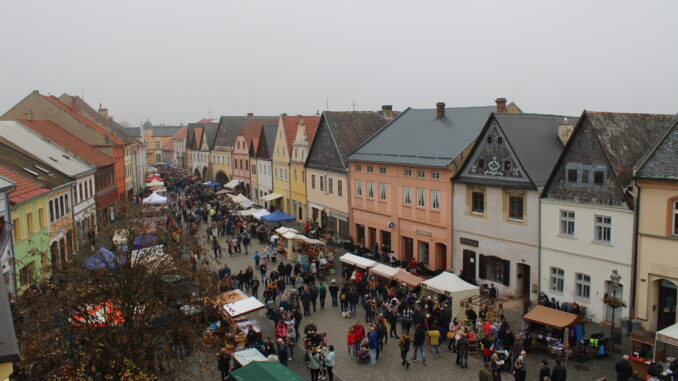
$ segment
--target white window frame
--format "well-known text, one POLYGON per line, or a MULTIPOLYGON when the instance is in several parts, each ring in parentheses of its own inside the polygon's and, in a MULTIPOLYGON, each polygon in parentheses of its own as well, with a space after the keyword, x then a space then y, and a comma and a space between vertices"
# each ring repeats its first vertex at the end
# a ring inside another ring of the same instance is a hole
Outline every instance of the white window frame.
POLYGON ((549 287, 550 291, 554 293, 563 294, 564 290, 565 271, 561 268, 555 267, 550 267, 549 276, 549 287))
POLYGON ((589 300, 591 292, 591 278, 589 275, 582 273, 575 273, 575 290, 574 297, 580 299, 589 300))
POLYGON ((594 243, 608 244, 612 244, 612 217, 603 215, 594 215, 594 243), (607 229, 607 240, 603 238, 605 238, 606 231, 607 229), (600 222, 599 219, 603 219, 600 222), (609 221, 605 221, 606 218, 609 221))
POLYGON ((561 209, 559 212, 559 235, 565 237, 574 238, 576 235, 576 215, 575 211, 571 210, 567 210, 561 209), (569 231, 571 227, 571 234, 569 231))
POLYGON ((410 169, 405 169, 404 172, 404 176, 412 176, 412 170, 410 169))
POLYGON ((417 188, 417 206, 420 207, 425 207, 425 189, 421 188, 417 188))
POLYGON ((380 167, 380 173, 382 174, 386 174, 387 172, 386 167, 380 167))
POLYGON ((367 182, 367 197, 370 198, 374 198, 373 182, 367 182))
POLYGON ((385 183, 381 183, 379 184, 380 188, 380 200, 384 201, 387 200, 387 188, 385 183))
POLYGON ((418 178, 425 178, 425 171, 419 170, 418 171, 418 178))
POLYGON ((673 204, 673 215, 672 222, 673 224, 671 228, 673 237, 674 236, 678 236, 678 200, 674 200, 672 204, 673 204))
POLYGON ((431 208, 434 209, 439 210, 440 208, 440 191, 436 190, 431 190, 431 208))
POLYGON ((362 196, 362 184, 361 180, 355 180, 356 192, 356 196, 362 196))
POLYGON ((509 194, 508 197, 508 203, 507 218, 510 222, 511 221, 523 222, 525 218, 525 196, 524 194, 520 195, 516 194, 509 194), (519 198, 522 200, 521 217, 522 218, 512 217, 511 214, 513 209, 512 208, 512 204, 511 200, 514 198, 519 198))
POLYGON ((412 198, 412 188, 410 187, 405 186, 404 188, 403 186, 403 203, 406 205, 411 205, 412 203, 411 196, 412 198))
POLYGON ((440 172, 432 172, 431 174, 431 178, 434 179, 439 179, 440 177, 440 172))

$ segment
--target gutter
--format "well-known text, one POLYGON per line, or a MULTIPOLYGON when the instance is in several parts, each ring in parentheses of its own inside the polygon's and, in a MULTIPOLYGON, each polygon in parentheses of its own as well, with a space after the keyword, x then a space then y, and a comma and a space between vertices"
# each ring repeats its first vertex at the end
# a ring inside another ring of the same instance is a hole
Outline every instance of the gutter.
POLYGON ((637 279, 637 265, 638 245, 639 221, 640 199, 641 188, 639 187, 635 198, 633 234, 632 259, 632 279, 630 301, 630 310, 629 319, 632 320, 636 318, 636 297, 637 287, 636 283, 637 279))

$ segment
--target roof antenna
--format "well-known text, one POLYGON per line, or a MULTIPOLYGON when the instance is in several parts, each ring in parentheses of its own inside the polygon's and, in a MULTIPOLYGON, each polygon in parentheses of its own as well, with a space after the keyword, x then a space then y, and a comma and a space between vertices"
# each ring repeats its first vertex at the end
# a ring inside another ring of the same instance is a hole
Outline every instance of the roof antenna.
POLYGON ((326 100, 326 111, 329 111, 329 102, 327 97, 326 100))
POLYGON ((352 111, 355 111, 355 107, 356 105, 355 100, 353 100, 352 105, 352 111))

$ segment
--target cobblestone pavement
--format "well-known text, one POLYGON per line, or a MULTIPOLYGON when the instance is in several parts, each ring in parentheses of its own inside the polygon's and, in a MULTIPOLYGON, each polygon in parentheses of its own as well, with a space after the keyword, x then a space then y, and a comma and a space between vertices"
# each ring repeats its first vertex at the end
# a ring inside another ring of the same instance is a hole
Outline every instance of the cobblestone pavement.
MULTIPOLYGON (((336 354, 335 379, 341 381, 356 380, 386 380, 390 381, 407 380, 478 380, 478 371, 482 364, 482 355, 469 355, 469 366, 466 370, 455 367, 455 355, 446 348, 446 341, 441 347, 441 355, 435 357, 427 347, 427 365, 423 365, 421 359, 413 362, 409 370, 402 367, 396 339, 390 339, 385 345, 376 366, 358 364, 357 360, 347 355, 346 332, 358 319, 364 325, 364 312, 359 307, 357 317, 341 318, 339 307, 332 307, 330 298, 328 294, 325 308, 318 310, 302 320, 300 329, 313 320, 321 332, 327 332, 329 343, 335 346, 336 354)), ((615 361, 622 356, 619 352, 604 359, 596 359, 583 363, 571 359, 566 365, 569 380, 597 380, 606 376, 609 381, 615 379, 614 366, 615 361)), ((227 263, 234 274, 254 263, 252 256, 255 250, 261 251, 263 247, 254 239, 248 255, 240 254, 230 257, 225 250, 225 255, 216 262, 210 252, 210 260, 214 269, 227 263)), ((548 359, 548 354, 536 350, 529 353, 526 359, 528 367, 528 380, 538 380, 539 360, 548 359)), ((514 330, 519 330, 523 307, 517 302, 507 302, 505 306, 505 314, 514 330)), ((303 362, 303 348, 298 345, 295 349, 295 356, 288 366, 306 380, 310 380, 310 375, 303 362)), ((273 337, 273 323, 265 317, 263 309, 252 315, 261 323, 264 336, 273 337)), ((214 371, 204 374, 204 380, 215 380, 219 378, 214 359, 214 371)), ((601 326, 591 325, 586 327, 588 333, 599 331, 601 326)), ((327 277, 327 282, 334 278, 341 285, 342 280, 339 275, 327 277)), ((512 380, 513 376, 506 371, 501 377, 505 380, 512 380)), ((624 343, 621 348, 627 348, 628 344, 624 343)), ((335 267, 340 262, 336 258, 335 267)))

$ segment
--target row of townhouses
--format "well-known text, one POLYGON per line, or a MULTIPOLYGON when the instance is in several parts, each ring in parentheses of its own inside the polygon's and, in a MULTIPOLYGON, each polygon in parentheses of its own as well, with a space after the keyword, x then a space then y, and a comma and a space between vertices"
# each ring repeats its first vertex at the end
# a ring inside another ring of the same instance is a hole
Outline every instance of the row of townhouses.
POLYGON ((671 259, 678 251, 678 129, 674 115, 613 113, 584 111, 581 115, 549 115, 524 113, 518 106, 499 97, 494 105, 450 108, 439 102, 433 109, 407 109, 399 113, 384 105, 379 112, 326 112, 305 116, 223 116, 218 121, 204 120, 160 134, 169 138, 156 144, 155 161, 171 161, 201 178, 236 187, 261 206, 283 210, 300 221, 317 220, 326 230, 374 252, 395 252, 399 259, 423 261, 429 269, 452 271, 475 283, 493 283, 503 294, 535 300, 541 291, 563 303, 575 301, 585 309, 587 317, 597 321, 611 320, 610 295, 623 302, 621 319, 637 318, 645 329, 655 330, 675 323, 678 270, 671 259))
POLYGON ((44 95, 35 90, 0 117, 0 260, 4 282, 8 292, 15 293, 23 291, 32 283, 44 277, 48 277, 70 260, 76 249, 78 240, 94 233, 99 219, 114 220, 116 203, 127 201, 143 190, 146 168, 144 143, 127 135, 123 127, 112 119, 105 108, 94 109, 79 97, 65 94, 59 97, 44 95))

